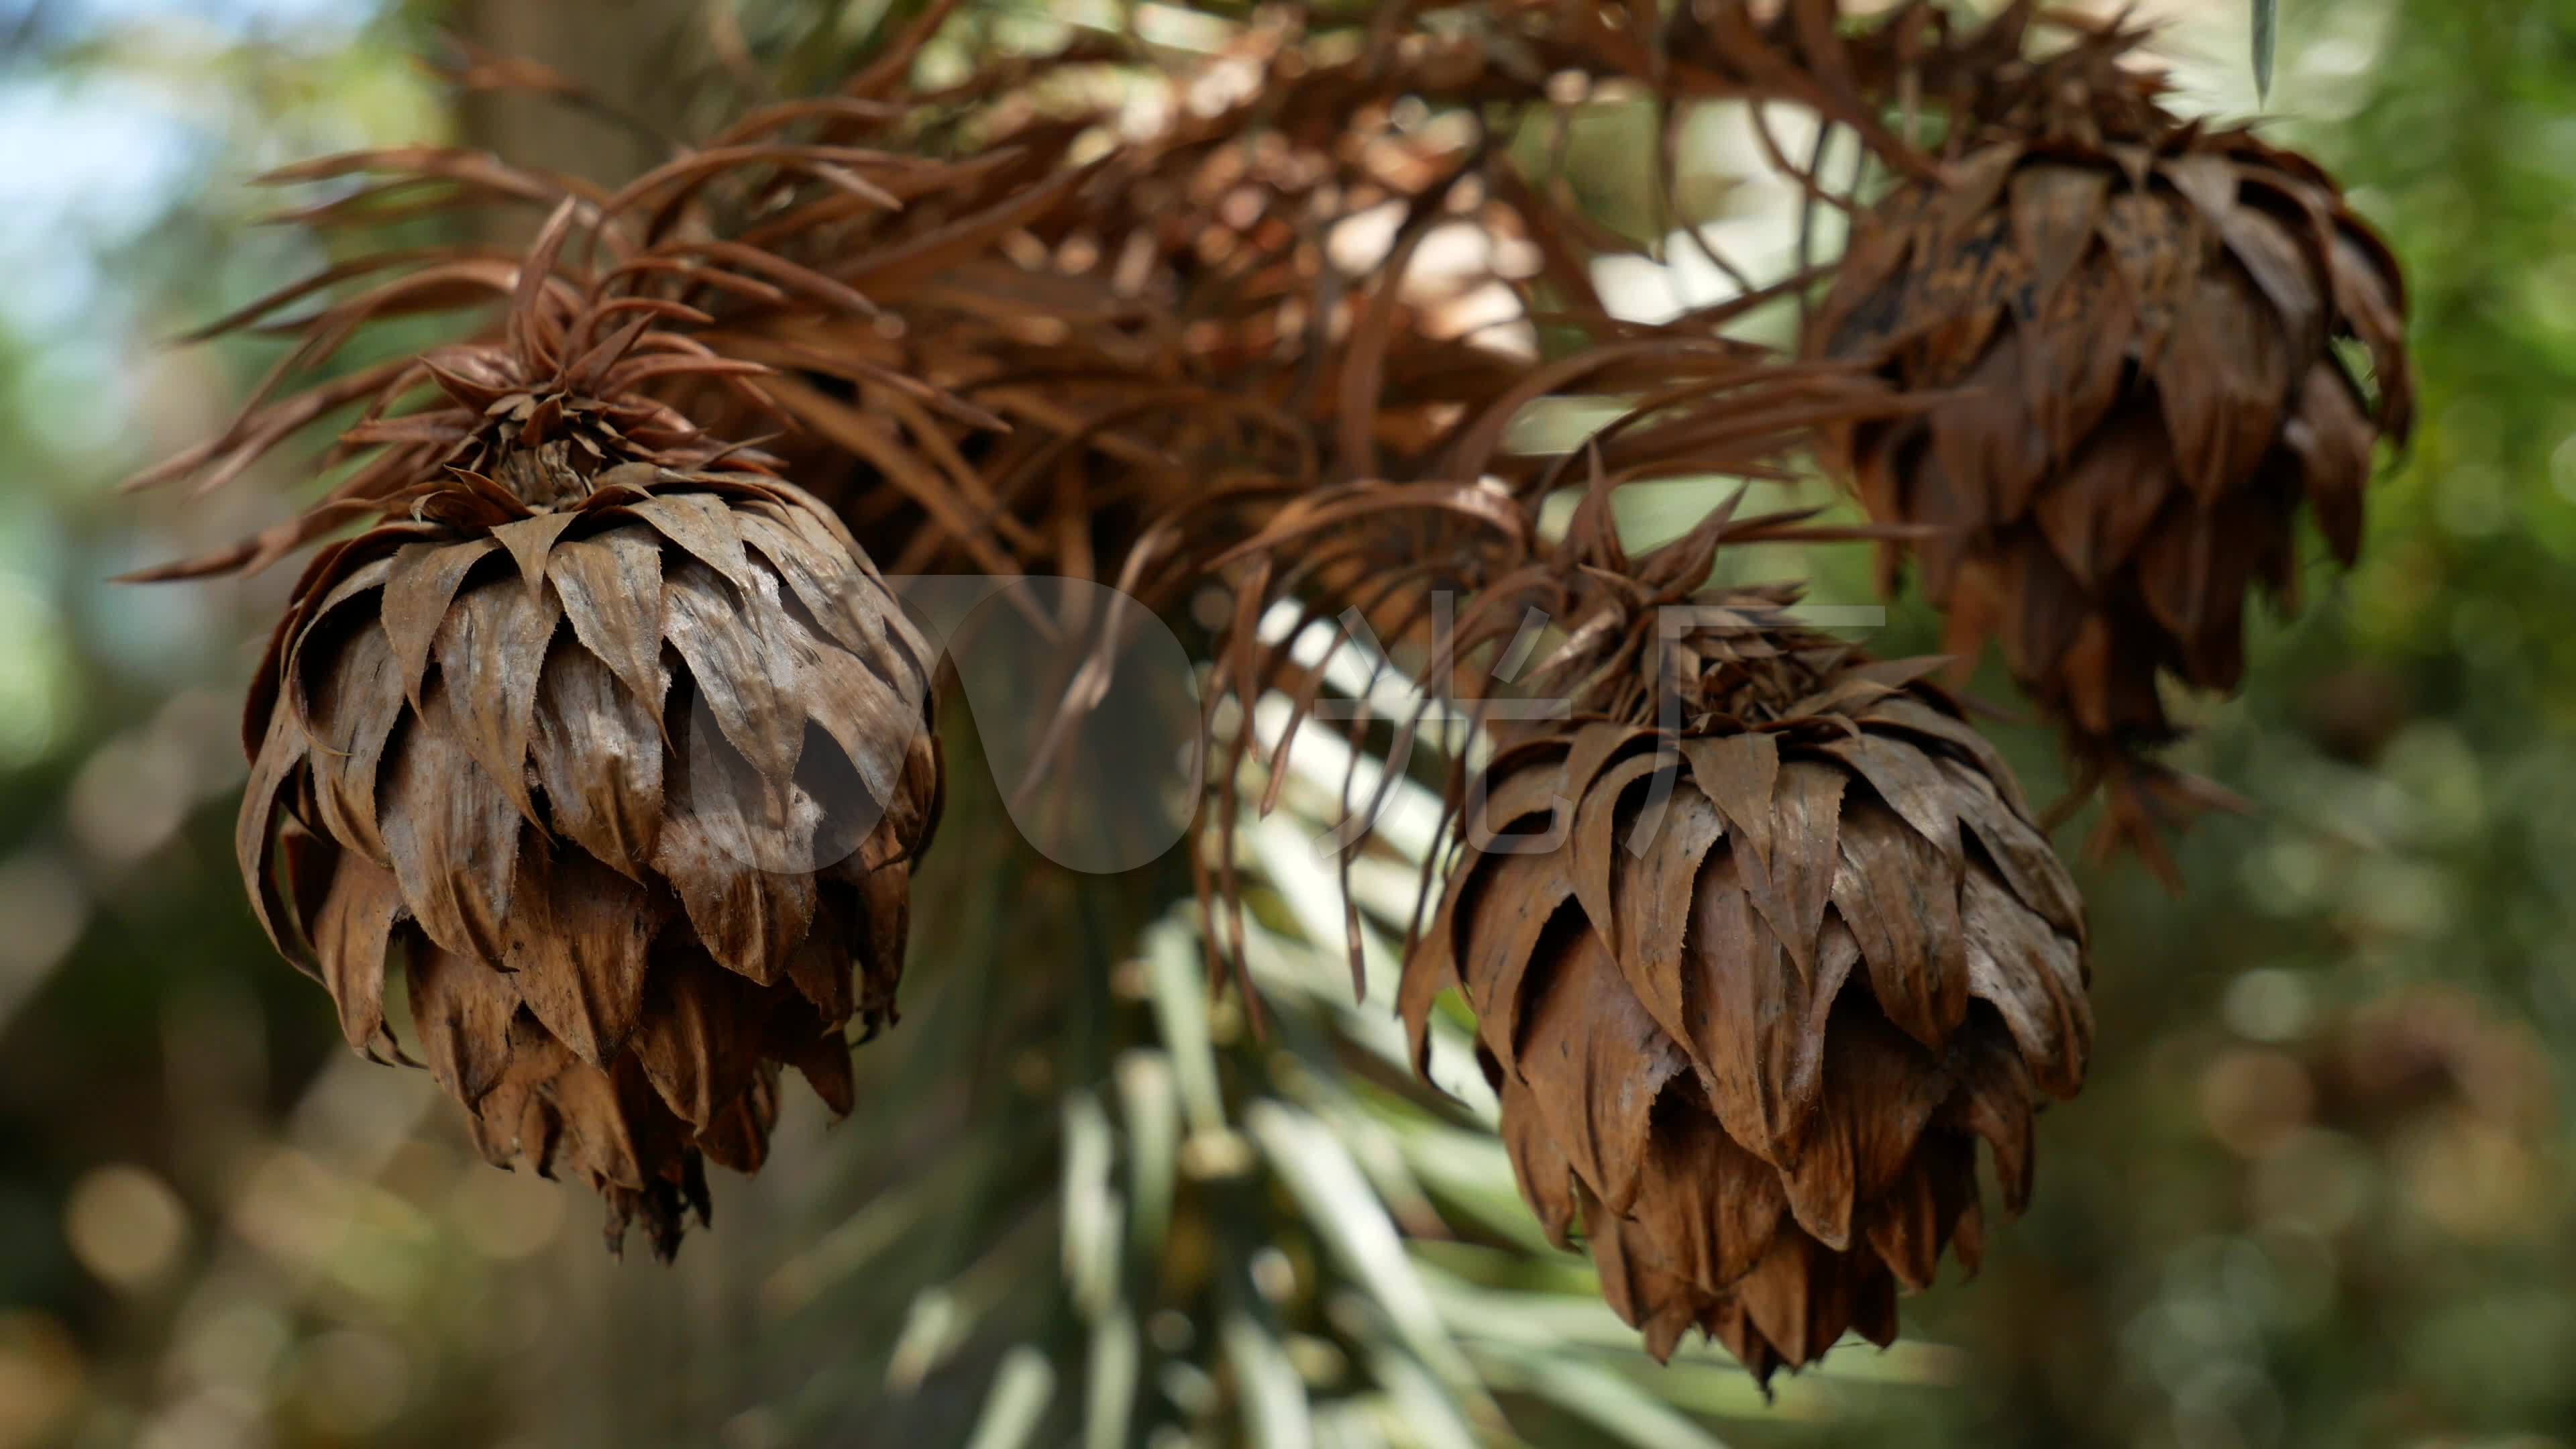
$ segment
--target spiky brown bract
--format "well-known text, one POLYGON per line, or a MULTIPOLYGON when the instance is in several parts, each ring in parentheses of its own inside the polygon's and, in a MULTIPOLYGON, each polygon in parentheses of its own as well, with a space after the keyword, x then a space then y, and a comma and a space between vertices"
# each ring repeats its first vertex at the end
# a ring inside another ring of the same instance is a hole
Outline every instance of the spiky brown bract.
POLYGON ((1435 996, 1456 983, 1476 1015, 1479 1056, 1502 1101, 1502 1131, 1526 1197, 1560 1246, 1581 1227, 1612 1305, 1661 1359, 1694 1327, 1723 1343, 1759 1378, 1812 1362, 1849 1331, 1883 1344, 1896 1334, 1896 1294, 1929 1286, 1945 1244, 1973 1269, 1983 1246, 1975 1144, 1991 1148, 2009 1212, 2030 1190, 2034 1109, 2080 1089, 2092 1034, 2082 906, 1998 756, 1922 678, 1939 661, 1869 662, 1850 645, 1804 631, 1781 614, 1792 590, 1704 598, 1687 633, 1660 626, 1655 608, 1621 608, 1557 665, 1557 678, 1599 681, 1571 691, 1572 720, 1520 732, 1483 772, 1463 814, 1465 842, 1435 921, 1406 965, 1401 1004, 1421 1054, 1435 996))
POLYGON ((846 1024, 891 1021, 905 938, 909 869, 936 816, 941 767, 930 727, 929 651, 837 520, 801 492, 620 383, 653 365, 627 362, 615 312, 545 285, 542 244, 500 342, 429 355, 440 403, 344 436, 394 459, 371 502, 389 516, 320 554, 302 578, 253 689, 245 729, 254 764, 236 838, 241 865, 271 939, 330 988, 350 1044, 379 1057, 400 1055, 385 1022, 387 972, 401 963, 420 1051, 492 1162, 579 1171, 607 1199, 612 1246, 638 1221, 662 1257, 709 1208, 704 1159, 749 1173, 765 1158, 781 1065, 797 1066, 836 1113, 852 1105, 846 1024))
MULTIPOLYGON (((1870 363, 1905 388, 1954 392, 1923 416, 1862 425, 1841 439, 1862 499, 1874 517, 1934 528, 1912 551, 1926 594, 1947 612, 1961 654, 1998 638, 2014 675, 2064 727, 2086 772, 2113 775, 2111 834, 2163 861, 2153 824, 2190 805, 2189 787, 2135 759, 2177 733, 2157 692, 2160 674, 2200 689, 2232 691, 2243 674, 2243 614, 2250 591, 2296 592, 2296 514, 2306 504, 2341 562, 2353 562, 2376 444, 2405 438, 2411 418, 2402 285, 2394 258, 2312 163, 2243 132, 2178 123, 2155 104, 2160 82, 2122 67, 2136 33, 2090 36, 2049 61, 2001 63, 1961 94, 1942 180, 1907 182, 1862 216, 1809 340, 1811 352, 1870 363), (2349 338, 2369 360, 2368 379, 2356 378, 2337 345, 2349 338)), ((1980 54, 2002 49, 1983 35, 1970 41, 1980 54)))
MULTIPOLYGON (((1112 105, 1077 86, 1033 87, 1028 63, 998 63, 941 92, 880 94, 940 121, 921 130, 932 142, 971 136, 972 184, 893 214, 863 214, 777 242, 798 249, 883 249, 907 232, 960 227, 1015 200, 1009 233, 940 263, 920 286, 888 302, 899 328, 818 316, 728 340, 745 354, 833 380, 777 390, 814 439, 840 446, 857 465, 846 488, 852 524, 895 569, 1043 569, 1145 584, 1197 575, 1180 553, 1211 540, 1224 543, 1332 472, 1324 454, 1359 443, 1407 454, 1431 435, 1439 417, 1513 386, 1528 364, 1516 288, 1548 264, 1529 242, 1519 202, 1498 193, 1496 156, 1467 112, 1453 110, 1437 125, 1400 126, 1401 102, 1455 104, 1437 85, 1479 72, 1476 48, 1454 41, 1428 55, 1410 23, 1373 36, 1364 54, 1319 61, 1303 18, 1284 6, 1255 19, 1217 55, 1189 68, 1141 69, 1112 105), (908 407, 883 384, 888 375, 928 380, 983 414, 908 407), (1430 260, 1423 239, 1444 232, 1475 259, 1430 260), (1468 316, 1462 301, 1492 303, 1500 292, 1505 316, 1468 316)), ((1079 44, 1052 63, 1072 75, 1104 56, 1079 44)))
MULTIPOLYGON (((1477 410, 1524 379, 1544 325, 1553 344, 1655 336, 1612 316, 1593 286, 1591 262, 1636 247, 1580 212, 1559 167, 1568 130, 1597 85, 1626 101, 1654 91, 1676 136, 1689 101, 1762 95, 1808 100, 1866 127, 1874 111, 1802 68, 1818 4, 1756 27, 1737 5, 1673 12, 1556 0, 1438 0, 1366 13, 1263 6, 1210 56, 1164 69, 1123 44, 1083 38, 1052 57, 995 59, 952 86, 909 88, 897 63, 853 77, 842 101, 884 112, 805 111, 827 140, 928 151, 955 172, 956 184, 909 193, 903 210, 869 208, 810 179, 743 236, 871 291, 886 319, 762 310, 721 330, 725 349, 803 375, 765 387, 847 479, 799 466, 892 570, 1041 569, 1127 581, 1197 577, 1171 555, 1239 541, 1295 497, 1352 477, 1416 476, 1447 418, 1477 410), (965 408, 916 405, 897 381, 931 384, 965 408), (1113 100, 1074 80, 1108 64, 1123 68, 1113 100), (1515 137, 1553 131, 1544 166, 1515 155, 1515 137)), ((1700 316, 1661 339, 1705 338, 1722 318, 1700 316)))

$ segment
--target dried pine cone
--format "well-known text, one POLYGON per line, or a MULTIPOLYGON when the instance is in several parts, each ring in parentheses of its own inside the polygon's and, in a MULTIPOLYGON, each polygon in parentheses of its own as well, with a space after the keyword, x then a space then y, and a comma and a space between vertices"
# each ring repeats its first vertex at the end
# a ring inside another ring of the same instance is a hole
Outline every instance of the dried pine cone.
POLYGON ((1661 1359, 1695 1326, 1723 1343, 1758 1377, 1813 1362, 1849 1330, 1884 1345, 1896 1333, 1895 1295, 1929 1285, 1945 1243, 1973 1268, 1983 1243, 1974 1143, 1992 1147, 2009 1211, 2021 1209, 2031 1181, 2033 1113, 2042 1096, 2071 1097, 2081 1085, 2092 1031, 2082 905, 1997 754, 1921 678, 1931 661, 1873 665, 1780 619, 1778 594, 1731 598, 1674 651, 1682 698, 1666 725, 1635 708, 1587 721, 1508 746, 1486 771, 1483 806, 1468 804, 1469 843, 1431 930, 1407 965, 1402 1002, 1420 1054, 1432 998, 1462 983, 1522 1190, 1560 1246, 1580 1222, 1612 1305, 1661 1359))
POLYGON ((2180 780, 2136 767, 2133 755, 2176 734, 2157 693, 2160 672, 2202 689, 2231 690, 2242 676, 2242 610, 2253 585, 2288 596, 2296 587, 2294 515, 2307 502, 2340 561, 2354 560, 2375 443, 2405 437, 2411 416, 2402 284, 2394 258, 2312 163, 2239 132, 2176 123, 2154 104, 2159 81, 2120 68, 2135 33, 2089 39, 2058 58, 1984 71, 1944 181, 1910 181, 1863 216, 1808 343, 1812 352, 1871 364, 1909 390, 1957 390, 1920 415, 1850 429, 1838 439, 1872 517, 1936 529, 1913 548, 1926 593, 1948 613, 1959 653, 1999 637, 2012 672, 2068 730, 2084 768, 2113 775, 2114 830, 2161 862, 2150 821, 2193 798, 2180 780), (2374 374, 2365 387, 2336 349, 2341 338, 2360 342, 2374 374), (2152 785, 2166 811, 2129 786, 2152 785))
POLYGON ((910 865, 934 824, 942 774, 930 718, 928 649, 836 519, 805 495, 633 388, 672 369, 671 349, 628 354, 663 308, 636 299, 602 308, 544 284, 561 216, 517 292, 505 337, 424 356, 438 404, 351 430, 344 442, 377 448, 393 488, 364 498, 383 520, 314 560, 274 636, 245 720, 254 766, 236 837, 242 867, 272 940, 331 989, 349 1042, 377 1057, 398 1055, 383 1010, 388 963, 404 962, 418 1044, 439 1084, 467 1107, 487 1158, 583 1173, 608 1201, 611 1246, 639 1218, 658 1255, 675 1252, 687 1213, 708 1214, 704 1158, 749 1173, 765 1158, 781 1064, 798 1067, 836 1114, 853 1105, 845 1024, 891 1021, 904 946, 910 865))

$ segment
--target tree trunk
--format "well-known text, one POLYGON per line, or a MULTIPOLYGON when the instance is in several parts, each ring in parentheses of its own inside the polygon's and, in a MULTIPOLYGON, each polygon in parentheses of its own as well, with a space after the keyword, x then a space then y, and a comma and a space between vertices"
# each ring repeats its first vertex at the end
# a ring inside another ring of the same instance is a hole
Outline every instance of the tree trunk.
POLYGON ((676 80, 701 69, 689 54, 702 37, 705 0, 457 0, 453 24, 459 33, 498 57, 538 62, 565 74, 599 105, 590 108, 559 97, 505 91, 471 93, 463 99, 459 127, 468 145, 495 152, 520 167, 574 174, 612 186, 666 159, 680 126, 676 80))

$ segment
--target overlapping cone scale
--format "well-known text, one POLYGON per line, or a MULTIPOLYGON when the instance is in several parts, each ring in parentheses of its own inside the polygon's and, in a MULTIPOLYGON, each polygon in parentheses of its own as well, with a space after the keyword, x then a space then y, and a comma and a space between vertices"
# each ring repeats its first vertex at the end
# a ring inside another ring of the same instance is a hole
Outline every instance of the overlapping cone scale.
POLYGON ((2133 136, 2113 125, 2149 126, 2154 110, 2137 93, 2086 128, 2061 119, 2020 134, 2000 125, 1947 163, 1944 180, 1908 182, 1863 217, 1808 342, 1811 352, 1874 364, 1907 389, 1946 394, 1922 415, 1850 428, 1837 441, 1873 517, 1931 528, 1912 549, 1925 592, 1947 612, 1961 653, 1997 638, 2013 671, 2090 755, 2110 756, 2166 741, 2176 732, 2157 694, 2158 674, 2222 692, 2241 680, 2245 599, 2257 586, 2288 596, 2296 584, 2294 519, 2304 503, 2340 561, 2354 560, 2375 444, 2406 435, 2412 412, 2401 279, 2392 256, 2313 164, 2243 134, 2170 124, 2133 136))
POLYGON ((522 450, 498 459, 499 482, 466 473, 413 491, 410 511, 317 556, 275 636, 245 723, 254 764, 237 838, 242 867, 271 938, 329 987, 350 1044, 381 1058, 401 1055, 387 1022, 388 976, 400 964, 419 1052, 492 1161, 579 1172, 607 1198, 612 1245, 637 1221, 665 1257, 707 1205, 704 1160, 749 1173, 764 1159, 782 1066, 796 1066, 836 1113, 850 1108, 853 1082, 844 1026, 891 1021, 905 942, 909 863, 926 844, 939 801, 940 763, 930 727, 929 651, 836 520, 793 487, 767 476, 619 463, 595 471, 522 450))
POLYGON ((1523 1193, 1558 1243, 1587 1237, 1609 1302, 1662 1358, 1694 1327, 1724 1344, 1758 1377, 1812 1362, 1849 1331, 1883 1344, 1896 1333, 1895 1296, 1930 1284, 1945 1245, 1973 1269, 1983 1245, 1976 1144, 1991 1151, 2009 1212, 2021 1208, 2031 1180, 2034 1110, 2081 1087, 2092 1033, 2082 904, 1997 755, 1921 677, 1932 662, 1862 663, 1845 645, 1765 625, 1759 606, 1735 614, 1741 629, 1685 650, 1702 683, 1668 719, 1598 716, 1511 745, 1485 770, 1464 811, 1466 844, 1437 917, 1407 965, 1402 1004, 1421 1054, 1434 996, 1462 985, 1523 1193))

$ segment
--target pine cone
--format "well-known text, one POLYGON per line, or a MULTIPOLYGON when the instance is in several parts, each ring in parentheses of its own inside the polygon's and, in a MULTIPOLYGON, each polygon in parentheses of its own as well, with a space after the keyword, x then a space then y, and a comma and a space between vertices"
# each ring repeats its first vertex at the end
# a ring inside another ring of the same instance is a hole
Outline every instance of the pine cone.
MULTIPOLYGON (((1926 594, 1948 614, 1959 654, 1999 637, 2013 674, 2065 727, 2089 770, 2132 771, 2131 756, 2176 735, 2157 693, 2160 671, 2200 689, 2233 690, 2243 673, 2242 616, 2249 588, 2296 589, 2294 514, 2307 502, 2341 562, 2355 559, 2375 443, 2405 437, 2411 417, 2402 285, 2394 258, 2312 163, 2241 133, 2176 124, 2153 104, 2159 83, 2115 66, 2134 33, 2088 41, 2057 61, 1994 73, 1942 182, 1909 182, 1864 216, 1809 339, 1810 352, 1871 364, 1910 391, 1955 391, 1915 417, 1862 425, 1837 439, 1872 517, 1936 529, 1913 549, 1926 594), (2342 338, 2360 342, 2374 374, 2365 388, 2336 349, 2342 338)), ((2144 845, 2131 812, 2114 827, 2144 845)))
POLYGON ((2033 1113, 2041 1095, 2070 1098, 2081 1085, 2092 1032, 2082 905, 1997 754, 1920 677, 1934 662, 1856 663, 1847 645, 1800 633, 1777 616, 1777 596, 1726 600, 1720 629, 1680 646, 1685 695, 1670 726, 1605 717, 1507 747, 1484 773, 1489 788, 1435 923, 1407 965, 1402 1003, 1420 1056, 1432 997, 1462 982, 1522 1190, 1558 1244, 1581 1223, 1611 1304, 1662 1359, 1693 1326, 1722 1342, 1758 1377, 1813 1362, 1850 1329, 1884 1345, 1896 1333, 1895 1294, 1928 1286, 1945 1243, 1973 1270, 1983 1242, 1974 1143, 1992 1147, 2009 1211, 2021 1209, 2031 1181, 2033 1113))
POLYGON ((505 339, 425 356, 440 404, 344 434, 349 447, 377 447, 388 490, 366 496, 384 521, 318 555, 274 635, 245 719, 254 765, 236 839, 242 867, 272 940, 330 988, 350 1043, 380 1058, 398 1056, 383 1008, 388 962, 403 960, 419 1045, 440 1085, 469 1109, 477 1142, 490 1161, 579 1170, 607 1199, 612 1247, 639 1218, 659 1256, 675 1252, 687 1212, 708 1215, 703 1159, 750 1173, 764 1160, 781 1064, 797 1066, 836 1114, 853 1105, 845 1024, 892 1021, 906 933, 909 863, 929 841, 942 779, 929 698, 930 654, 877 573, 827 510, 630 385, 668 372, 669 356, 625 357, 640 332, 532 282, 521 287, 505 339))

